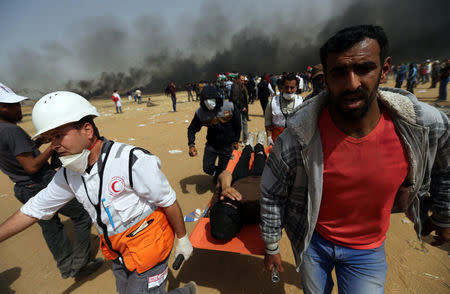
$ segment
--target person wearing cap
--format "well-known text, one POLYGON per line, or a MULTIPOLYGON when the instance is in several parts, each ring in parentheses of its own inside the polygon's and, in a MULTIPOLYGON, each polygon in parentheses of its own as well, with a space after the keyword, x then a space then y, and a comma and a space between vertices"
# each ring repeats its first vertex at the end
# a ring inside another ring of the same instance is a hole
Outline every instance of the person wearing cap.
POLYGON ((291 73, 283 77, 281 93, 273 98, 267 105, 265 113, 265 127, 267 135, 267 144, 272 146, 276 139, 283 131, 286 126, 286 119, 294 110, 302 104, 303 100, 300 95, 296 94, 298 87, 298 80, 295 74, 291 73))
MULTIPOLYGON (((17 212, 0 225, 0 242, 25 229, 40 219, 50 219, 63 206, 75 198, 82 204, 95 224, 100 236, 100 247, 105 258, 112 261, 113 273, 116 279, 116 288, 119 293, 165 293, 165 286, 168 269, 168 257, 172 249, 175 233, 178 242, 175 252, 177 256, 181 254, 186 261, 192 253, 192 247, 187 236, 181 210, 174 192, 160 168, 160 160, 149 152, 141 148, 107 140, 101 136, 93 120, 99 115, 95 107, 80 95, 70 92, 61 91, 48 94, 41 98, 33 108, 32 119, 37 132, 35 136, 51 139, 51 148, 59 154, 62 165, 48 186, 31 199, 17 212)), ((196 284, 190 281, 184 288, 176 289, 172 293, 196 293, 196 284)))
POLYGON ((207 132, 203 160, 203 169, 205 173, 217 177, 225 168, 232 153, 233 149, 238 149, 238 143, 241 127, 241 116, 238 108, 234 106, 231 102, 225 101, 220 96, 216 88, 211 86, 205 86, 200 94, 200 106, 196 111, 194 116, 188 128, 187 136, 188 135, 189 154, 192 158, 198 154, 195 144, 195 134, 200 131, 203 126, 207 127, 207 132), (218 158, 218 166, 215 165, 218 158))
POLYGON ((312 82, 313 92, 306 96, 304 100, 305 101, 319 94, 324 90, 325 90, 325 86, 323 69, 322 64, 316 64, 312 69, 312 74, 311 78, 312 82))
MULTIPOLYGON (((11 89, 0 83, 0 169, 15 183, 14 190, 15 197, 22 203, 26 203, 40 191, 45 188, 56 173, 47 162, 53 151, 49 145, 41 154, 38 148, 44 142, 40 137, 35 141, 17 124, 22 118, 20 102, 28 98, 15 94, 11 89)), ((56 262, 62 278, 77 277, 87 274, 95 270, 102 264, 102 260, 90 261, 90 239, 91 221, 87 213, 79 202, 74 199, 62 206, 50 219, 37 221, 41 227, 44 238, 56 262), (74 246, 72 246, 64 226, 61 222, 58 213, 70 217, 74 224, 74 246)))

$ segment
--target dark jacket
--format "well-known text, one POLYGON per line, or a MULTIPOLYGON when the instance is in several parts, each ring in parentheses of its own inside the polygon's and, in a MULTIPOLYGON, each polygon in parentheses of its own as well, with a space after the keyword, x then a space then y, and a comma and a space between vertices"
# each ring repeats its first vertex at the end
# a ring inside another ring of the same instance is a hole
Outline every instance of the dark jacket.
POLYGON ((248 112, 248 94, 246 88, 238 83, 233 83, 231 90, 231 95, 230 100, 241 113, 243 113, 247 114, 248 112), (246 108, 247 110, 245 113, 242 108, 246 108))
POLYGON ((216 112, 206 110, 201 107, 197 109, 193 119, 188 128, 188 143, 190 146, 195 144, 195 134, 204 126, 208 127, 206 139, 206 143, 216 148, 222 148, 238 141, 240 136, 241 124, 240 114, 237 108, 230 102, 224 101, 223 106, 216 112))

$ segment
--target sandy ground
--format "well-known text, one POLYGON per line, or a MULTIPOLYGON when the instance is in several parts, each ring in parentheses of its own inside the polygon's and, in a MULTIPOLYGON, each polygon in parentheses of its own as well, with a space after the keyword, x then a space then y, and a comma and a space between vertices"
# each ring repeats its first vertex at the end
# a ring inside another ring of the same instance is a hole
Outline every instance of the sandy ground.
MULTIPOLYGON (((96 121, 102 135, 110 139, 146 148, 158 156, 162 162, 162 169, 175 191, 185 215, 197 208, 204 209, 212 194, 213 185, 211 177, 202 173, 202 160, 206 129, 197 134, 198 158, 189 158, 187 150, 187 128, 197 106, 197 102, 186 102, 187 96, 185 92, 179 92, 178 99, 177 112, 171 112, 171 102, 168 97, 161 95, 152 95, 153 100, 159 106, 147 107, 145 103, 138 105, 123 97, 123 114, 116 114, 111 99, 107 98, 93 102, 102 115, 96 121)), ((279 284, 271 284, 269 273, 263 270, 262 257, 206 250, 195 250, 193 256, 177 271, 169 270, 168 289, 179 287, 191 280, 197 281, 200 293, 302 293, 299 274, 295 272, 294 261, 289 242, 284 235, 281 244, 281 253, 284 260, 285 273, 280 274, 281 280, 279 284)), ((97 272, 86 278, 76 281, 72 278, 62 280, 37 224, 26 231, 0 244, 0 293, 115 293, 115 281, 108 262, 97 272)), ((388 267, 386 293, 450 293, 450 244, 437 247, 430 246, 431 237, 424 238, 424 243, 418 240, 410 223, 403 214, 391 215, 391 223, 386 242, 386 251, 388 267)), ((0 221, 3 221, 20 207, 19 202, 13 197, 13 183, 1 172, 0 177, 0 221)), ((263 129, 263 120, 261 106, 258 101, 250 107, 249 130, 255 132, 263 129)), ((425 101, 433 101, 437 95, 437 89, 427 89, 427 85, 418 87, 415 93, 425 101)), ((23 109, 24 119, 19 125, 31 134, 35 132, 31 122, 31 107, 26 105, 23 109)), ((93 227, 92 234, 92 244, 99 244, 97 235, 93 227)), ((195 223, 187 223, 188 233, 193 230, 195 223)), ((64 223, 71 231, 71 222, 64 219, 64 223)), ((98 250, 93 250, 93 255, 103 256, 98 250)))

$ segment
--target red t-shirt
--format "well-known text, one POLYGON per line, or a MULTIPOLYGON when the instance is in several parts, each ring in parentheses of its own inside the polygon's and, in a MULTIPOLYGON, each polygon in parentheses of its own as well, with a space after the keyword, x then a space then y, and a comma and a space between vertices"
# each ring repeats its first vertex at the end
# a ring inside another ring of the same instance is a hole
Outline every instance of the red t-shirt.
POLYGON ((392 121, 386 111, 382 112, 381 118, 377 125, 367 136, 358 139, 346 135, 336 127, 331 118, 328 109, 324 109, 321 114, 319 121, 319 127, 323 149, 324 166, 322 199, 316 229, 318 233, 326 239, 340 245, 356 249, 373 249, 382 245, 389 225, 390 214, 397 191, 403 182, 408 172, 408 162, 406 153, 392 121))

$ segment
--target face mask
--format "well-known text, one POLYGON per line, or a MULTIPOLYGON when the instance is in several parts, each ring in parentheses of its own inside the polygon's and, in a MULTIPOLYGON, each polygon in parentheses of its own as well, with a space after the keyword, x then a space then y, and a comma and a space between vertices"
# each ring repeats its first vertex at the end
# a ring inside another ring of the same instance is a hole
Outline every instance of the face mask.
POLYGON ((205 106, 211 111, 212 110, 216 107, 216 103, 215 99, 208 99, 204 101, 205 106))
POLYGON ((90 150, 86 149, 84 149, 81 153, 70 155, 60 157, 60 160, 62 164, 62 166, 80 174, 84 173, 88 165, 88 158, 90 154, 90 150))
POLYGON ((295 98, 296 94, 294 93, 288 94, 290 93, 283 93, 283 98, 288 101, 291 101, 295 98))

